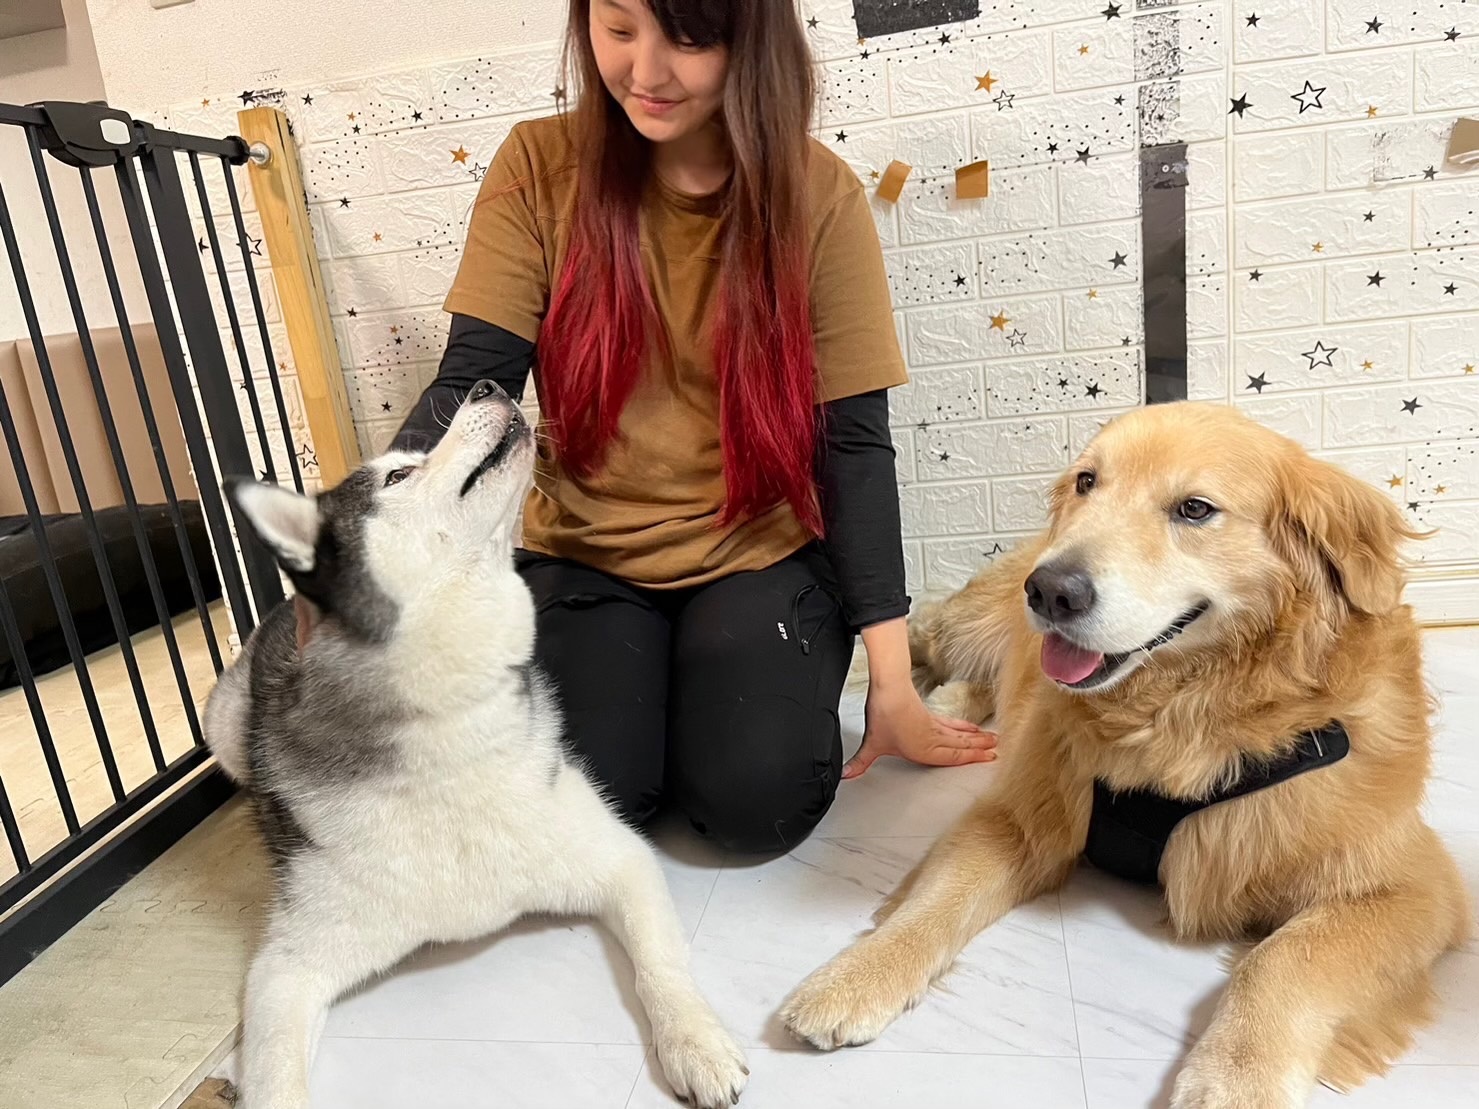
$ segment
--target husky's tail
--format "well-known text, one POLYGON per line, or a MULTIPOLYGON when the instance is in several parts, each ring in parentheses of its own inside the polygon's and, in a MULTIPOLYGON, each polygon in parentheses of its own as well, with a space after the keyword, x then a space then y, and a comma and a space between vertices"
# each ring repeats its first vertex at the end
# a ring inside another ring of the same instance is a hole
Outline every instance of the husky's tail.
POLYGON ((205 706, 203 728, 205 741, 222 768, 238 783, 247 784, 250 776, 246 748, 250 691, 250 673, 249 654, 252 644, 250 640, 237 660, 222 673, 205 706))

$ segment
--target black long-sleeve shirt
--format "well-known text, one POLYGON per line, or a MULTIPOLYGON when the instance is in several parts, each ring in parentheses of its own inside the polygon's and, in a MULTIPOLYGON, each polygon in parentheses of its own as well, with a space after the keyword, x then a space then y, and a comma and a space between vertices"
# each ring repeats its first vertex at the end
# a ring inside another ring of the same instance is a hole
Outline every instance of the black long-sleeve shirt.
MULTIPOLYGON (((818 479, 826 537, 824 543, 838 580, 844 614, 853 627, 860 628, 905 615, 911 602, 906 593, 894 448, 889 431, 887 391, 882 389, 824 403, 821 407, 824 444, 820 456, 818 479)), ((399 449, 428 450, 444 435, 443 421, 454 411, 477 380, 491 379, 517 400, 523 396, 535 355, 534 344, 500 327, 468 316, 453 314, 448 343, 435 380, 428 386, 393 441, 399 449)))

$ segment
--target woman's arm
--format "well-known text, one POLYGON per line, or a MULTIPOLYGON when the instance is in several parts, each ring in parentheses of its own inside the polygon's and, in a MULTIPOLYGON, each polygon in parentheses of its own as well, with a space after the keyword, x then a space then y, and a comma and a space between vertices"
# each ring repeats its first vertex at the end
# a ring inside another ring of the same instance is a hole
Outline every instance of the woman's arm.
POLYGON ((470 389, 480 380, 491 379, 516 400, 522 399, 534 356, 534 344, 503 328, 466 315, 453 314, 447 344, 436 378, 427 387, 392 442, 393 449, 429 451, 439 442, 455 412, 470 389))
POLYGON ((887 390, 880 389, 823 404, 825 443, 819 478, 828 555, 838 579, 844 614, 851 625, 860 628, 869 666, 866 734, 861 748, 844 770, 844 778, 858 777, 881 755, 895 755, 929 765, 957 765, 994 759, 995 737, 966 722, 932 716, 912 685, 906 621, 910 600, 906 593, 894 448, 888 426, 887 390))

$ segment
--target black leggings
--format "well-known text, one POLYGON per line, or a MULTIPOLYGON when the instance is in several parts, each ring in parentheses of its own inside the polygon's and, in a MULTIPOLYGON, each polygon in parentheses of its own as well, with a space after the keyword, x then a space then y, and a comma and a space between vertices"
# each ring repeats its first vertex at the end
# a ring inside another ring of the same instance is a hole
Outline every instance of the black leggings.
POLYGON ((780 852, 803 840, 824 816, 834 797, 842 765, 838 707, 855 640, 843 617, 828 563, 819 548, 811 546, 764 570, 734 574, 710 584, 678 591, 644 589, 572 561, 520 551, 517 564, 536 601, 537 616, 536 660, 559 689, 569 742, 630 823, 648 823, 666 800, 678 808, 698 832, 735 851, 780 852))

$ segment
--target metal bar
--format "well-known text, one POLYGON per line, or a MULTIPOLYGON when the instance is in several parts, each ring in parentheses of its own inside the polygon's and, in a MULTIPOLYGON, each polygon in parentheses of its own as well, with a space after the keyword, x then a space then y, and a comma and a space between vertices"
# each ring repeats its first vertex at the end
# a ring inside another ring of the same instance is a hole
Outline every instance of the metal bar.
POLYGON ((202 509, 217 554, 223 591, 230 605, 238 631, 244 640, 254 626, 253 612, 234 550, 232 533, 197 407, 189 372, 175 324, 175 317, 157 255, 142 192, 130 162, 124 161, 116 169, 121 197, 161 348, 168 370, 177 410, 194 471, 202 509))
MULTIPOLYGON (((219 674, 224 668, 192 543, 184 521, 154 409, 146 383, 97 197, 91 171, 85 169, 80 172, 100 257, 145 425, 160 477, 167 505, 195 605, 215 672, 219 674)), ((165 326, 172 326, 172 321, 166 321, 165 326)))
POLYGON ((276 483, 277 478, 270 447, 234 300, 197 155, 192 150, 188 156, 193 175, 210 248, 215 265, 225 308, 242 376, 241 387, 246 394, 268 479, 276 483))
POLYGON ((7 124, 15 124, 31 127, 41 127, 46 125, 46 116, 38 109, 27 106, 23 106, 0 102, 0 123, 7 124))
MULTIPOLYGON (((40 374, 99 574, 119 648, 156 770, 163 770, 165 760, 142 676, 132 645, 131 635, 80 466, 39 321, 31 335, 40 374)), ((125 500, 137 522, 136 536, 151 573, 153 564, 127 472, 84 313, 47 170, 35 131, 27 130, 27 141, 44 209, 83 354, 125 500)), ((157 587, 157 574, 148 579, 157 587)), ((162 590, 156 599, 162 609, 162 590)))
MULTIPOLYGON (((180 320, 195 371, 195 383, 211 429, 213 446, 222 476, 252 474, 252 464, 206 284, 174 154, 146 149, 139 158, 152 204, 161 247, 169 271, 180 320)), ((241 543, 242 555, 258 613, 264 613, 283 597, 281 577, 274 560, 261 544, 241 543)))
POLYGON ((0 779, 0 824, 2 824, 19 874, 25 876, 31 869, 31 864, 10 802, 2 779, 0 779))
MULTIPOLYGON (((46 715, 13 610, 4 587, 0 584, 0 625, 13 658, 36 733, 61 812, 69 834, 75 834, 80 826, 46 715)), ((0 391, 0 415, 8 415, 8 408, 0 391)))
MULTIPOLYGON (((17 435, 9 404, 0 384, 0 420, 38 550, 39 559, 88 712, 114 799, 121 801, 125 793, 107 737, 106 730, 72 617, 70 606, 59 575, 17 435)), ((30 334, 36 342, 38 362, 45 358, 39 323, 4 190, 0 184, 0 228, 30 334)), ((65 437, 64 450, 79 496, 79 506, 86 495, 69 436, 65 437)), ((60 410, 49 364, 44 365, 42 375, 55 416, 60 410)), ((111 587, 111 578, 97 544, 93 553, 103 579, 111 587)), ((89 515, 87 528, 90 540, 96 541, 97 531, 89 515)), ((116 613, 116 593, 110 595, 110 610, 116 613)), ((59 420, 58 433, 62 434, 65 420, 59 420)), ((126 627, 121 637, 126 640, 126 627)))
POLYGON ((131 795, 126 804, 115 806, 31 866, 31 871, 0 886, 0 915, 18 904, 34 890, 44 886, 40 893, 0 922, 0 986, 13 976, 51 943, 232 796, 236 788, 220 769, 211 769, 165 798, 169 792, 210 760, 205 748, 193 748, 131 795), (107 843, 102 843, 157 800, 161 803, 107 843))
POLYGON ((301 494, 305 490, 288 419, 285 403, 261 297, 230 161, 222 158, 221 163, 239 244, 242 254, 260 336, 291 473, 296 490, 301 494))

